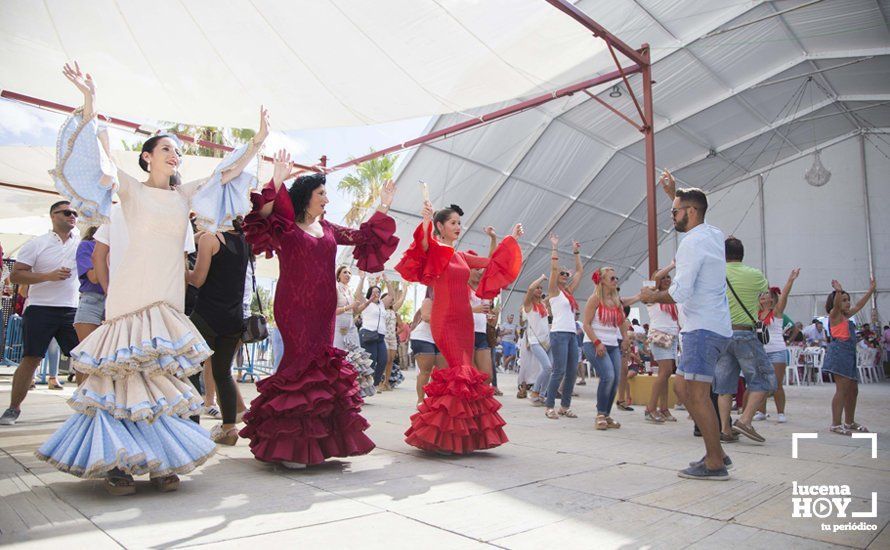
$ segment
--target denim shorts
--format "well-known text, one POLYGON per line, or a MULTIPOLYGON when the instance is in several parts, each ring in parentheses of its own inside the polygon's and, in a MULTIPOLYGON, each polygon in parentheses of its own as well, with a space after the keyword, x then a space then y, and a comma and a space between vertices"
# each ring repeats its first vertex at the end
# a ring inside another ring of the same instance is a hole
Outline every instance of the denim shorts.
POLYGON ((419 355, 438 355, 440 352, 435 344, 421 340, 411 339, 410 342, 412 354, 416 356, 419 355))
POLYGON ((487 334, 483 332, 474 332, 474 350, 486 350, 491 348, 488 343, 487 334))
POLYGON ((788 360, 788 356, 787 351, 774 351, 767 354, 769 361, 772 365, 779 363, 786 364, 787 366, 788 360))
POLYGON ((681 333, 682 343, 682 351, 676 373, 684 375, 685 380, 706 382, 710 383, 714 381, 717 363, 719 358, 729 343, 731 339, 704 329, 681 333))
POLYGON ((678 353, 678 341, 679 337, 675 335, 671 346, 667 348, 660 347, 653 344, 648 345, 654 361, 671 360, 676 360, 678 353))
POLYGON ((776 383, 775 372, 762 344, 752 330, 735 330, 729 344, 721 355, 717 363, 715 382, 715 392, 721 395, 736 394, 738 385, 738 380, 740 372, 744 375, 747 390, 755 392, 770 392, 776 390, 776 383))
POLYGON ((81 323, 97 325, 101 325, 105 318, 105 295, 93 292, 84 292, 80 294, 79 304, 75 316, 74 323, 81 323))

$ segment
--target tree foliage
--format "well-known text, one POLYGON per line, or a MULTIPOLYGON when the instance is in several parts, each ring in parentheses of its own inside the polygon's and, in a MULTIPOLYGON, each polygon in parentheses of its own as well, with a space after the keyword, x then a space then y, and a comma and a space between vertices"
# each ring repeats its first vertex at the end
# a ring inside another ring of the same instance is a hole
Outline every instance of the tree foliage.
POLYGON ((349 174, 338 183, 338 189, 347 193, 352 197, 352 203, 344 218, 345 225, 356 226, 362 222, 370 208, 379 201, 382 188, 386 181, 393 178, 394 167, 398 157, 397 155, 379 157, 362 163, 357 166, 354 174, 349 174))

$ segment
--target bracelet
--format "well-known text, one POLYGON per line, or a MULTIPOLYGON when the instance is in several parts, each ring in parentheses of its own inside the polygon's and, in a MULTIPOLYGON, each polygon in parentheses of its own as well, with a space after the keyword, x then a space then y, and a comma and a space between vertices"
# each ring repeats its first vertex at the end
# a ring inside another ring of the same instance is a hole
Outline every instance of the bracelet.
POLYGON ((574 256, 575 255, 579 255, 580 253, 580 251, 573 251, 574 256))
POLYGON ((558 260, 559 258, 555 256, 550 258, 552 259, 550 260, 558 260))
POLYGON ((596 339, 593 343, 594 347, 596 347, 603 343, 601 341, 600 339, 596 339))

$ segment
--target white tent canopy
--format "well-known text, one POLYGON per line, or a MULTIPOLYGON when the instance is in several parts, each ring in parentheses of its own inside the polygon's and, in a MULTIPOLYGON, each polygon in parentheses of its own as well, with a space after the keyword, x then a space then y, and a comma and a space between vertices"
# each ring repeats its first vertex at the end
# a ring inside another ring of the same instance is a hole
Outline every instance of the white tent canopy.
MULTIPOLYGON (((804 268, 789 310, 805 321, 824 297, 834 276, 853 290, 867 289, 870 260, 879 282, 879 304, 884 319, 890 318, 890 251, 885 245, 890 228, 881 214, 890 197, 890 140, 885 134, 890 126, 890 2, 869 0, 763 2, 733 6, 735 10, 708 11, 704 4, 695 6, 698 18, 674 17, 670 9, 697 3, 638 0, 614 11, 597 2, 578 2, 578 6, 621 38, 631 29, 646 28, 657 60, 653 67, 657 166, 672 170, 681 186, 702 187, 714 202, 708 221, 745 239, 750 264, 764 268, 772 283, 781 286, 792 266, 804 268), (828 147, 822 158, 834 176, 826 187, 814 188, 802 180, 814 147, 828 147), (864 192, 863 169, 868 168, 869 195, 864 192), (871 219, 865 216, 866 196, 871 200, 871 219), (778 13, 802 4, 813 4, 782 14, 778 13), (758 194, 760 174, 764 181, 764 193, 758 194), (871 228, 871 259, 866 230, 871 228)), ((485 226, 492 225, 503 235, 516 220, 524 223, 527 233, 522 245, 526 259, 520 280, 508 293, 507 311, 515 311, 528 283, 549 269, 549 232, 561 235, 564 262, 570 264, 570 238, 581 241, 587 275, 577 295, 587 297, 593 287, 588 275, 603 264, 616 267, 626 294, 634 293, 645 278, 647 252, 643 134, 586 96, 576 94, 479 129, 419 149, 404 163, 395 207, 400 218, 400 236, 407 242, 418 219, 420 200, 419 178, 429 183, 436 206, 458 203, 466 211, 461 247, 486 250, 485 226)), ((669 263, 676 245, 666 196, 658 190, 658 220, 661 264, 669 263)), ((619 98, 612 88, 601 89, 598 97, 630 115, 636 112, 622 83, 619 98)), ((431 129, 443 128, 461 120, 461 115, 439 116, 431 129)), ((639 76, 629 79, 639 96, 639 76)))

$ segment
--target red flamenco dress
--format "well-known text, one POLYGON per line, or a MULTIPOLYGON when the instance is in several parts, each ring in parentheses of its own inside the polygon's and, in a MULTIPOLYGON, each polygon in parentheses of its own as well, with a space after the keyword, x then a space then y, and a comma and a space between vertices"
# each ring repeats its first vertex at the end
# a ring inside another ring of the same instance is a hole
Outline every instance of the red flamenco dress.
POLYGON ((274 305, 275 319, 284 342, 283 356, 277 372, 256 384, 260 393, 244 416, 245 426, 239 434, 250 441, 250 449, 258 460, 269 462, 289 462, 309 465, 323 462, 326 458, 361 455, 370 452, 376 446, 364 433, 370 424, 359 414, 363 402, 356 379, 356 371, 345 359, 346 353, 332 346, 337 298, 335 271, 337 245, 355 245, 354 256, 360 269, 369 272, 380 272, 400 241, 394 235, 396 227, 394 220, 385 214, 376 213, 358 229, 349 229, 322 220, 323 237, 317 238, 296 225, 292 202, 283 184, 276 194, 272 181, 258 193, 251 194, 253 210, 245 219, 245 233, 255 252, 278 255, 280 270, 274 305), (273 212, 263 219, 257 211, 274 198, 273 212))
POLYGON ((430 382, 424 389, 427 396, 411 419, 411 426, 406 433, 406 443, 424 450, 460 454, 496 447, 509 441, 503 429, 505 422, 497 412, 501 405, 494 397, 494 389, 486 383, 487 377, 473 367, 474 341, 474 325, 467 287, 471 268, 486 268, 476 292, 481 299, 492 299, 518 276, 522 262, 521 250, 513 237, 503 239, 490 259, 459 252, 438 242, 431 233, 431 223, 427 229, 428 251, 422 251, 423 224, 414 231, 414 240, 395 269, 406 279, 433 287, 434 297, 430 323, 434 341, 448 362, 449 368, 433 371, 430 382))

